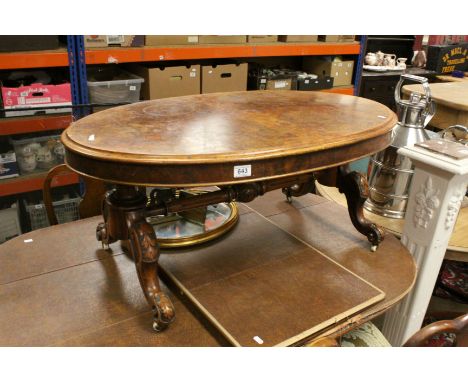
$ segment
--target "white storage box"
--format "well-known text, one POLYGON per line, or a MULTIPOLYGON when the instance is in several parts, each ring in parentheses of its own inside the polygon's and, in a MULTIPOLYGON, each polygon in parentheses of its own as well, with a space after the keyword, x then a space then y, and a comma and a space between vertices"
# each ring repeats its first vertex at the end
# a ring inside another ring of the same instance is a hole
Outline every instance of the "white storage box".
POLYGON ((88 71, 88 76, 89 102, 97 104, 108 104, 129 103, 138 102, 140 98, 141 85, 144 81, 144 79, 136 75, 123 70, 111 65, 110 67, 96 68, 90 68, 88 71))

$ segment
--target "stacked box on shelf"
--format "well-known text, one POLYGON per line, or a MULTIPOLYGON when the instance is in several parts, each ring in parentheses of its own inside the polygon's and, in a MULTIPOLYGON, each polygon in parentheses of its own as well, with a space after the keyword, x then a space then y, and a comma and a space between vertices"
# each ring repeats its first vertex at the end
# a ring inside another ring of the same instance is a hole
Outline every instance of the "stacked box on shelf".
MULTIPOLYGON (((58 223, 60 224, 73 221, 79 219, 79 205, 81 199, 76 192, 69 191, 71 192, 62 191, 60 194, 60 199, 52 201, 54 210, 58 223)), ((28 197, 23 199, 23 203, 27 222, 31 230, 34 230, 46 227, 50 225, 47 216, 45 206, 42 200, 38 199, 33 196, 28 197)))
POLYGON ((351 42, 355 41, 355 35, 319 35, 317 40, 324 42, 351 42))
POLYGON ((278 40, 278 35, 248 35, 247 38, 247 42, 250 43, 264 43, 277 42, 278 40))
POLYGON ((300 43, 317 42, 318 36, 316 35, 279 35, 278 37, 278 41, 282 42, 293 43, 300 43))
POLYGON ((247 35, 200 35, 199 38, 199 43, 202 44, 239 44, 246 43, 247 39, 247 35))
POLYGON ((139 47, 144 46, 144 40, 145 40, 143 35, 85 35, 84 40, 85 48, 115 47, 139 47))
POLYGON ((12 117, 29 115, 71 112, 71 108, 63 106, 71 106, 72 102, 71 97, 71 86, 64 71, 60 70, 28 70, 24 71, 12 71, 0 78, 1 96, 1 104, 5 110, 4 117, 12 117))
POLYGON ((60 140, 60 135, 54 133, 52 134, 33 133, 29 134, 24 134, 10 137, 10 143, 13 145, 21 176, 39 172, 45 172, 58 164, 63 163, 64 159, 64 148, 60 140))
POLYGON ((263 68, 254 66, 249 72, 249 89, 268 90, 295 90, 297 85, 296 84, 298 72, 294 70, 274 68, 263 68))
POLYGON ((146 35, 145 38, 145 46, 160 46, 181 45, 195 45, 199 43, 199 35, 146 35))
POLYGON ((247 90, 248 63, 241 63, 239 64, 206 65, 202 65, 202 71, 201 92, 203 93, 226 92, 247 90))
POLYGON ((121 69, 116 66, 104 66, 100 67, 92 67, 88 69, 87 77, 88 81, 89 99, 92 104, 121 104, 137 102, 140 100, 140 94, 141 86, 144 81, 144 79, 134 74, 121 69))
POLYGON ((51 50, 59 48, 59 39, 57 35, 2 35, 0 39, 0 52, 26 51, 47 50, 51 50))
POLYGON ((354 65, 354 61, 351 60, 347 61, 333 61, 328 57, 304 57, 303 62, 303 67, 305 71, 316 74, 320 76, 328 76, 333 77, 334 81, 333 86, 342 86, 351 85, 354 65))
POLYGON ((131 72, 135 73, 144 79, 141 90, 142 98, 147 100, 195 94, 200 94, 201 86, 201 78, 200 65, 176 66, 169 66, 159 65, 155 66, 137 65, 133 65, 128 68, 131 72))
POLYGON ((16 202, 7 208, 0 209, 0 244, 14 237, 18 236, 22 233, 20 224, 18 207, 16 202))

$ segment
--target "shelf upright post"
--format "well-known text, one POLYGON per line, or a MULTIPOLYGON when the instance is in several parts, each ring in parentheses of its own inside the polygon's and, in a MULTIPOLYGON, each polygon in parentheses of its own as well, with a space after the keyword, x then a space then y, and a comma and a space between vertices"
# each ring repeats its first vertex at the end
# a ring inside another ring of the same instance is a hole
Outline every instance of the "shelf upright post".
MULTIPOLYGON (((72 93, 72 101, 74 105, 81 105, 89 103, 87 84, 86 63, 85 59, 84 38, 80 35, 73 35, 71 36, 67 36, 67 46, 69 57, 70 76, 72 93)), ((73 119, 77 120, 91 113, 89 107, 79 107, 73 109, 73 119)), ((84 183, 80 178, 79 186, 80 194, 83 195, 85 191, 85 187, 84 183)))
MULTIPOLYGON (((75 47, 77 55, 77 65, 79 85, 81 100, 80 98, 81 104, 89 104, 88 89, 87 83, 87 79, 86 60, 85 55, 84 36, 78 34, 75 38, 75 47)), ((89 107, 82 107, 82 117, 88 115, 92 112, 89 107)))
POLYGON ((354 90, 354 96, 358 96, 360 92, 361 78, 362 78, 363 62, 366 53, 367 45, 367 37, 366 35, 362 35, 360 39, 360 51, 357 62, 356 69, 355 81, 354 90))
MULTIPOLYGON (((72 103, 73 105, 77 105, 81 104, 81 99, 80 94, 78 74, 77 65, 77 61, 75 45, 75 36, 71 35, 67 35, 67 46, 69 66, 70 78, 71 87, 72 103)), ((77 120, 81 118, 81 108, 73 108, 73 120, 77 120)))

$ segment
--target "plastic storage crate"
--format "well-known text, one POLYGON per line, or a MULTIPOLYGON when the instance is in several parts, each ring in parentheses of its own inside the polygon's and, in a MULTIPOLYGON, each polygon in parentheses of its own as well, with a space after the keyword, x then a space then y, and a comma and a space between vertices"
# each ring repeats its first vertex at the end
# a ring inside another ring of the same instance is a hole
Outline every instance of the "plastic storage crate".
POLYGON ((20 172, 23 175, 39 172, 43 172, 47 171, 58 164, 63 163, 65 151, 60 139, 60 135, 47 135, 27 134, 20 137, 12 137, 9 142, 13 145, 20 172))
MULTIPOLYGON (((82 197, 76 196, 71 198, 65 197, 61 200, 53 201, 54 210, 59 224, 73 221, 79 219, 79 204, 82 197)), ((34 230, 46 227, 50 225, 47 216, 45 206, 43 202, 36 204, 23 200, 25 209, 31 230, 34 230)))
POLYGON ((4 209, 0 210, 0 244, 14 237, 18 236, 22 233, 20 225, 18 209, 16 202, 9 208, 4 209))
POLYGON ((140 98, 141 85, 144 81, 144 79, 136 75, 123 70, 114 66, 108 67, 96 67, 88 69, 88 85, 90 102, 96 104, 108 104, 129 103, 138 102, 140 98))

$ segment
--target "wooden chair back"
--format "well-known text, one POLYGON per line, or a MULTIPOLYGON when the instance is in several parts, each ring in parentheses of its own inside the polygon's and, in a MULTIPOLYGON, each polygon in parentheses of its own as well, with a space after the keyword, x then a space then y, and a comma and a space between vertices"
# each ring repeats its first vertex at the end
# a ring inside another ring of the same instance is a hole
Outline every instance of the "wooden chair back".
MULTIPOLYGON (((79 206, 79 218, 85 218, 95 216, 101 214, 102 204, 103 197, 106 191, 104 182, 100 180, 94 179, 87 177, 82 177, 85 184, 85 192, 79 206)), ((56 176, 73 172, 66 164, 61 164, 51 169, 48 173, 44 181, 43 190, 43 199, 47 215, 50 225, 57 225, 58 223, 56 215, 53 206, 52 194, 51 189, 53 180, 56 176)))
POLYGON ((406 347, 416 347, 425 346, 430 339, 435 335, 443 333, 453 333, 457 335, 455 346, 466 346, 465 341, 467 336, 468 322, 468 313, 451 320, 446 320, 438 321, 426 326, 418 331, 413 336, 409 338, 403 346, 406 347), (463 344, 459 338, 463 336, 463 344))

